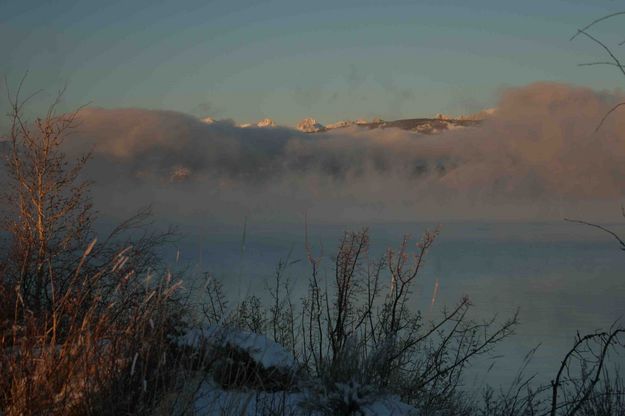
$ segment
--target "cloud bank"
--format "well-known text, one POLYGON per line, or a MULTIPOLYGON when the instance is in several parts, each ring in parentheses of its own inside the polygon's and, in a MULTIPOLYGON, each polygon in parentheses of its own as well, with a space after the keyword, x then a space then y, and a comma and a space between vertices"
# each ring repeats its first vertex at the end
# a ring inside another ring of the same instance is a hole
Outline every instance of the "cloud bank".
POLYGON ((384 221, 472 219, 551 219, 579 215, 586 218, 618 211, 625 189, 625 117, 614 113, 596 134, 597 123, 614 104, 625 99, 620 92, 599 92, 584 88, 552 83, 538 83, 502 91, 495 115, 479 127, 455 130, 432 136, 424 136, 396 129, 363 130, 356 127, 311 135, 286 128, 239 128, 230 122, 219 122, 208 125, 189 115, 174 112, 133 109, 86 109, 80 112, 80 124, 67 144, 68 153, 76 154, 92 149, 94 156, 86 174, 96 182, 95 197, 104 214, 124 215, 151 201, 159 214, 175 220, 202 221, 240 221, 245 216, 282 221, 300 220, 307 211, 316 221, 384 221))

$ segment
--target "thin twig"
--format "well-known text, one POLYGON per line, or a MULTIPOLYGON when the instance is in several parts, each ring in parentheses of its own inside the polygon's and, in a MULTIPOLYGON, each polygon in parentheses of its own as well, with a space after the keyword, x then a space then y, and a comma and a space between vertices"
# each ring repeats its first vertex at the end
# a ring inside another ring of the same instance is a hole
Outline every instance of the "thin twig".
POLYGON ((618 67, 617 63, 606 61, 602 62, 596 62, 580 63, 576 66, 581 66, 579 67, 586 66, 590 66, 605 65, 614 66, 618 67))
POLYGON ((564 220, 568 222, 577 223, 585 225, 599 229, 613 236, 618 242, 621 248, 621 250, 625 250, 625 241, 624 241, 614 232, 600 225, 588 222, 582 220, 572 219, 565 218, 564 220))
POLYGON ((569 40, 571 41, 575 39, 580 33, 583 33, 591 27, 596 24, 616 16, 623 15, 625 15, 625 11, 620 11, 622 12, 617 12, 604 16, 593 21, 589 24, 583 28, 578 30, 569 40))
POLYGON ((596 43, 604 49, 608 54, 619 69, 624 76, 625 74, 625 69, 620 61, 614 54, 611 49, 607 46, 601 41, 584 30, 579 30, 578 32, 584 35, 596 43))
POLYGON ((624 106, 625 102, 622 102, 617 104, 608 111, 603 117, 595 129, 595 133, 598 132, 608 117, 615 111, 622 106, 624 106))

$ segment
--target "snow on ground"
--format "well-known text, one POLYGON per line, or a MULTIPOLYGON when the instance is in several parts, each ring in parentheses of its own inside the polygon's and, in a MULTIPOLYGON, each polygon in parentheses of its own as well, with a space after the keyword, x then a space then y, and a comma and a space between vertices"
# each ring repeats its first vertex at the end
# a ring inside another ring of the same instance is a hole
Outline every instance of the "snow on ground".
POLYGON ((274 368, 292 371, 296 370, 297 366, 297 362, 291 353, 286 350, 279 344, 271 340, 265 336, 253 333, 215 326, 209 326, 202 329, 197 329, 190 331, 179 340, 180 345, 197 347, 203 344, 215 346, 219 345, 235 347, 248 353, 253 360, 267 369, 274 368))
MULTIPOLYGON (((234 415, 248 416, 268 414, 321 416, 328 413, 320 409, 331 409, 340 404, 353 404, 360 411, 359 415, 368 416, 399 416, 418 415, 415 408, 402 402, 398 396, 376 393, 372 387, 353 383, 336 383, 330 390, 313 388, 309 379, 306 383, 296 383, 290 391, 264 391, 251 388, 227 389, 218 383, 209 375, 204 375, 193 389, 193 404, 196 414, 211 416, 234 415)), ((279 344, 262 335, 216 326, 209 326, 204 328, 190 331, 179 339, 179 344, 190 347, 198 347, 205 345, 219 347, 227 346, 244 351, 258 364, 267 369, 274 368, 295 374, 299 367, 294 357, 279 344)))
MULTIPOLYGON (((198 390, 194 403, 194 409, 197 415, 216 416, 230 415, 251 416, 267 414, 275 414, 297 416, 324 416, 329 413, 318 410, 310 409, 310 405, 315 403, 316 397, 312 397, 306 390, 299 392, 290 392, 284 391, 274 392, 230 390, 223 390, 215 383, 211 381, 205 381, 198 390)), ((359 412, 354 413, 355 415, 370 416, 419 416, 415 408, 404 403, 397 396, 389 395, 384 395, 373 399, 363 399, 359 401, 359 412)), ((346 391, 345 399, 350 399, 346 391)))
POLYGON ((254 415, 271 414, 294 415, 302 414, 299 404, 304 397, 302 393, 280 392, 267 392, 251 390, 247 391, 237 390, 224 390, 217 384, 209 380, 204 382, 198 390, 194 403, 194 410, 197 415, 215 416, 230 415, 250 416, 254 415))

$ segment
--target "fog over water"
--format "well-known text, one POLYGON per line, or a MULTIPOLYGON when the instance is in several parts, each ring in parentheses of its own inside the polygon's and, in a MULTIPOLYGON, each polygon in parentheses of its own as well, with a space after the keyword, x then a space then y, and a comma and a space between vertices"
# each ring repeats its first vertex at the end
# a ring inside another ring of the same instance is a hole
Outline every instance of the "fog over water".
MULTIPOLYGON (((541 342, 533 368, 549 377, 576 333, 607 327, 625 314, 625 255, 610 236, 585 226, 562 221, 567 216, 601 223, 619 223, 625 183, 625 117, 614 115, 595 133, 598 122, 615 103, 624 99, 622 91, 599 91, 556 83, 539 83, 503 90, 495 114, 479 127, 454 130, 429 137, 396 129, 365 130, 356 127, 311 135, 285 127, 241 129, 229 120, 208 125, 183 113, 137 109, 83 109, 79 114, 79 124, 65 148, 72 156, 92 149, 94 153, 85 175, 94 181, 94 202, 107 222, 123 217, 151 202, 160 224, 177 223, 183 235, 178 249, 197 277, 208 271, 226 283, 236 297, 261 290, 279 262, 291 252, 294 293, 303 290, 308 272, 304 254, 304 220, 307 216, 312 244, 326 254, 328 267, 343 230, 371 226, 372 252, 382 256, 386 247, 397 246, 406 232, 417 238, 427 225, 442 224, 442 230, 415 292, 415 307, 433 317, 442 305, 452 306, 465 293, 474 301, 476 318, 511 315, 519 307, 521 326, 499 351, 503 356, 486 377, 499 383, 518 367, 524 354, 541 342), (440 284, 440 294, 433 308, 429 306, 436 278, 440 284), (247 222, 244 250, 242 243, 243 222, 247 222)), ((473 375, 480 375, 490 364, 481 363, 473 375)), ((611 224, 615 230, 625 232, 622 226, 611 224)))
POLYGON ((605 113, 624 96, 620 91, 609 92, 552 83, 538 83, 502 91, 495 115, 477 128, 458 129, 429 137, 397 129, 342 129, 311 135, 287 128, 239 128, 227 121, 208 125, 193 117, 182 113, 136 109, 84 109, 79 116, 80 124, 67 146, 70 152, 78 153, 93 149, 94 157, 88 169, 88 176, 96 181, 95 203, 107 214, 123 215, 150 201, 163 217, 186 223, 210 222, 239 224, 246 215, 272 222, 300 222, 307 211, 311 219, 323 223, 348 220, 371 222, 440 220, 558 220, 563 217, 578 216, 593 220, 610 221, 617 219, 625 183, 625 119, 616 115, 609 118, 597 133, 595 128, 605 113))

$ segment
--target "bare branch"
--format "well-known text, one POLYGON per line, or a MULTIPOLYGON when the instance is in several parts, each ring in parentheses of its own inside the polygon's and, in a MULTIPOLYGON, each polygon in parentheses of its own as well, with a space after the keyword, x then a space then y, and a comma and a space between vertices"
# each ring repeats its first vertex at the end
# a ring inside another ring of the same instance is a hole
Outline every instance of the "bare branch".
POLYGON ((608 111, 603 117, 595 129, 595 133, 598 132, 608 117, 614 112, 618 109, 623 106, 625 106, 625 102, 622 102, 617 104, 608 111))
MULTIPOLYGON (((580 33, 587 37, 596 43, 603 48, 610 57, 615 64, 619 69, 622 74, 625 75, 625 68, 620 61, 614 54, 609 47, 608 47, 601 41, 584 30, 579 30, 578 33, 580 33)), ((622 13, 625 14, 625 12, 622 13)))
POLYGON ((581 220, 571 219, 565 218, 564 220, 568 222, 577 223, 585 225, 599 229, 609 234, 615 238, 618 242, 620 246, 621 250, 625 250, 625 241, 624 241, 614 232, 600 225, 588 222, 581 220))
POLYGON ((582 33, 590 28, 596 24, 616 16, 623 15, 625 15, 625 11, 621 11, 623 12, 617 12, 604 16, 593 21, 583 28, 578 30, 569 40, 571 41, 575 39, 580 33, 582 33))
POLYGON ((602 61, 604 62, 596 62, 580 63, 576 66, 584 67, 582 66, 594 66, 603 65, 614 66, 618 67, 618 65, 616 63, 607 61, 602 61))

